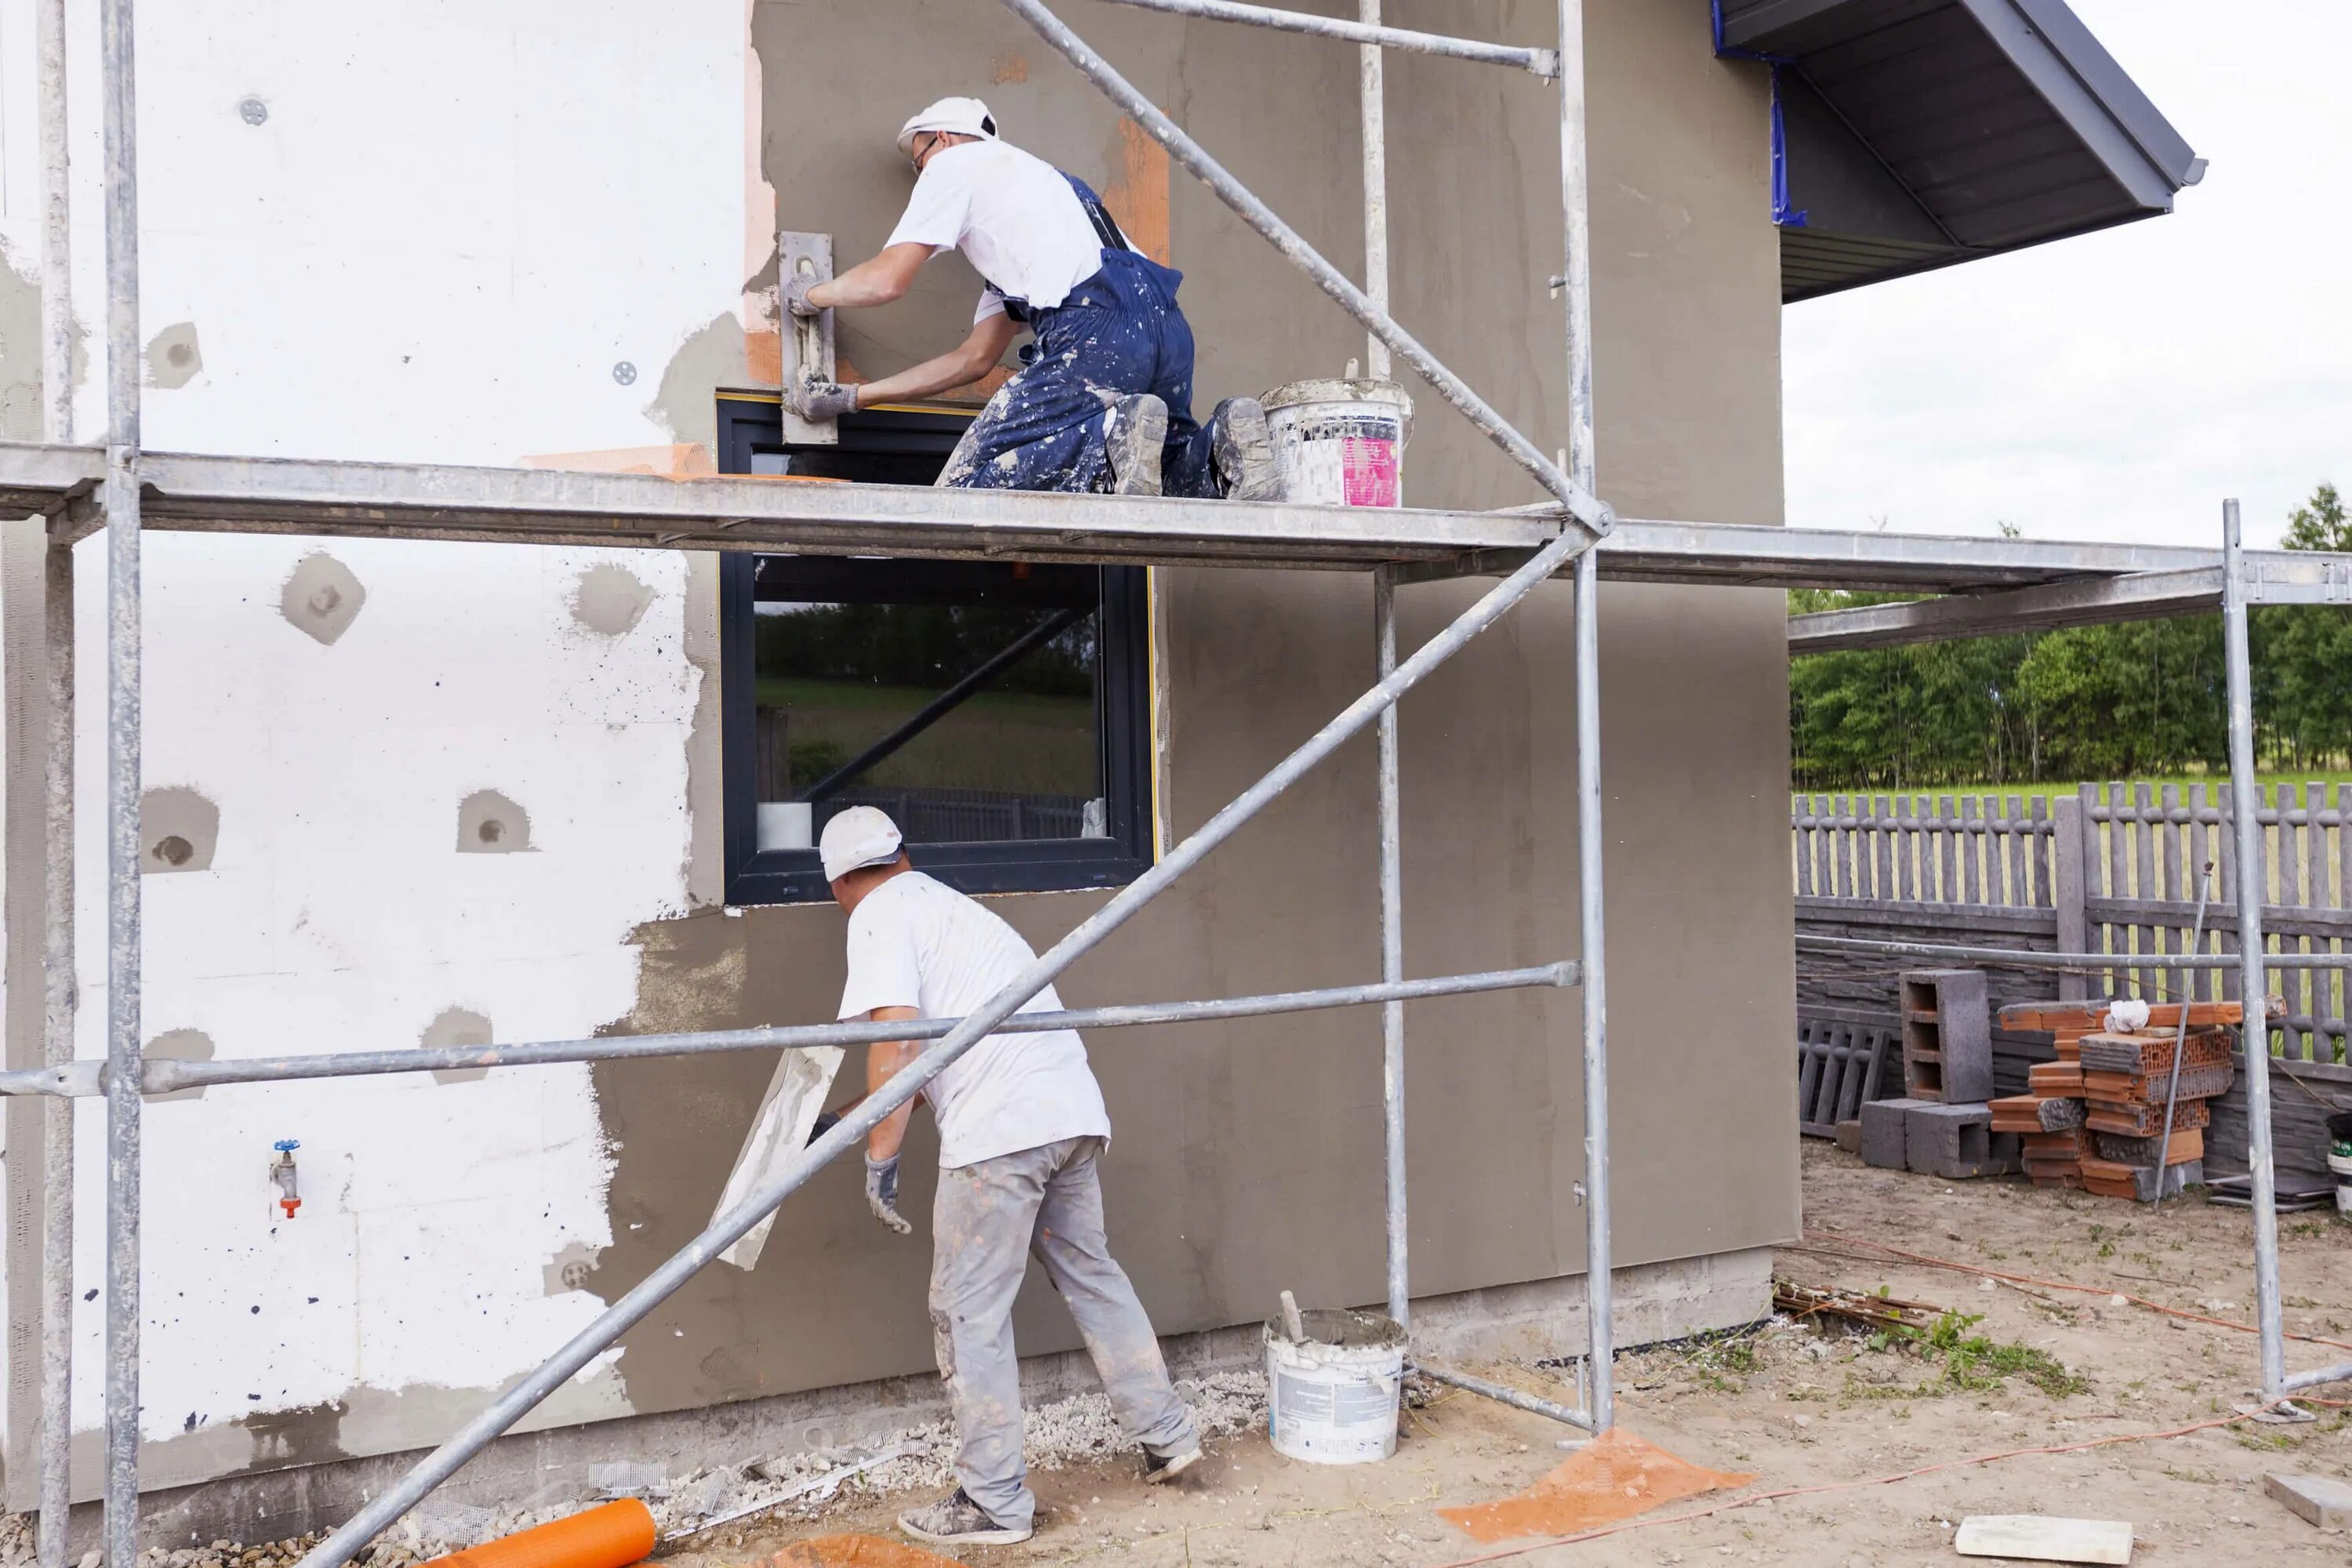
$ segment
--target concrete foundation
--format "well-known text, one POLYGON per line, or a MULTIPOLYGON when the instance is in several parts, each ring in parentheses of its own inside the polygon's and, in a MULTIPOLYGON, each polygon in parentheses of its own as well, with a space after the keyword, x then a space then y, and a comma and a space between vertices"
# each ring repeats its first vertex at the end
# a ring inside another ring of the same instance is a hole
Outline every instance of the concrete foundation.
MULTIPOLYGON (((592 1472, 616 1465, 679 1477, 697 1468, 879 1438, 889 1431, 944 1417, 947 1406, 935 1374, 896 1378, 512 1436, 497 1440, 433 1496, 427 1506, 540 1507, 591 1495, 592 1472)), ((142 1500, 142 1542, 172 1548, 224 1538, 244 1542, 278 1539, 339 1522, 422 1456, 404 1452, 253 1474, 149 1494, 142 1500)), ((1415 1346, 1433 1358, 1463 1363, 1581 1354, 1586 1342, 1584 1278, 1580 1275, 1430 1297, 1414 1302, 1415 1346)), ((1771 1248, 1759 1247, 1621 1269, 1616 1276, 1615 1324, 1619 1345, 1627 1348, 1753 1323, 1770 1313, 1771 1248)), ((1263 1364, 1260 1330, 1245 1324, 1171 1337, 1163 1342, 1171 1370, 1179 1378, 1263 1364)), ((1097 1386, 1083 1352, 1057 1352, 1024 1360, 1024 1394, 1034 1405, 1097 1386)), ((95 1503, 74 1509, 73 1552, 96 1547, 100 1515, 95 1503)))

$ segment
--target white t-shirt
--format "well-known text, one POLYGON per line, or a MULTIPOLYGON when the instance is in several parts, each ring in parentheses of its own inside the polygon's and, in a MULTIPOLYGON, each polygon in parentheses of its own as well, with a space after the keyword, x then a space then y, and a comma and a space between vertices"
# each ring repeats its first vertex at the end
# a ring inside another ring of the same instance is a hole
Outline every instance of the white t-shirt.
POLYGON ((933 155, 919 177, 905 214, 885 247, 916 242, 932 247, 934 256, 959 247, 991 287, 982 296, 973 322, 1003 312, 1007 294, 1040 310, 1059 306, 1074 288, 1101 268, 1102 240, 1067 179, 1049 163, 1000 141, 980 141, 950 146, 933 155))
MULTIPOLYGON (((977 901, 919 872, 908 871, 890 879, 864 898, 850 919, 847 935, 847 978, 838 1016, 849 1020, 880 1007, 908 1006, 925 1017, 968 1016, 1034 961, 1034 952, 1008 923, 977 901)), ((1056 1031, 985 1037, 925 1088, 940 1129, 940 1166, 951 1169, 1070 1138, 1111 1135, 1107 1110, 1076 1032, 1056 1031)), ((1062 1003, 1049 984, 1019 1011, 1060 1011, 1062 1003)))

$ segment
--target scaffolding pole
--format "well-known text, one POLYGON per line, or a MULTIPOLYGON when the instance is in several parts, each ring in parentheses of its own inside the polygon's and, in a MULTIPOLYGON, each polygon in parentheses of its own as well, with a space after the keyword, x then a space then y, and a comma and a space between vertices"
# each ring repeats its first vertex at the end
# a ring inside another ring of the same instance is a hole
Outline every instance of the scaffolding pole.
POLYGON ((139 855, 142 674, 140 489, 141 381, 134 39, 131 0, 101 0, 107 324, 108 425, 103 487, 108 560, 108 764, 107 1242, 105 1345, 104 1551, 107 1562, 128 1566, 138 1558, 141 1205, 141 898, 139 855))
MULTIPOLYGON (((1598 561, 1590 551, 1575 563, 1574 607, 1580 910, 1585 1134, 1586 1273, 1590 1381, 1586 1402, 1592 1431, 1606 1432, 1613 1424, 1613 1294, 1607 1055, 1607 1026, 1598 561)), ((1571 484, 1585 494, 1598 491, 1593 403, 1588 150, 1584 110, 1586 77, 1581 0, 1559 0, 1559 75, 1563 237, 1563 296, 1569 426, 1566 463, 1571 484)))
POLYGON ((1559 63, 1551 51, 1391 27, 1380 25, 1379 0, 1364 0, 1360 22, 1224 0, 1109 0, 1114 4, 1199 19, 1232 22, 1361 44, 1368 49, 1394 48, 1403 51, 1512 67, 1547 77, 1556 74, 1559 63))
MULTIPOLYGON (((1381 1015, 1386 1288, 1390 1317, 1410 1329, 1410 1289, 1404 1080, 1404 1007, 1402 999, 1383 1004, 1381 1015)), ((1382 979, 1387 983, 1401 979, 1403 971, 1402 935, 1400 764, 1397 705, 1391 704, 1380 715, 1378 732, 1378 842, 1382 979)), ((1376 657, 1380 679, 1390 679, 1396 666, 1395 586, 1393 571, 1384 567, 1372 574, 1376 657)))
MULTIPOLYGON (((58 1069, 74 1057, 76 1005, 74 908, 74 605, 72 542, 45 526, 43 652, 46 680, 43 1061, 58 1069)), ((37 1537, 37 1568, 67 1568, 70 1504, 71 1373, 73 1329, 74 1108, 66 1100, 43 1107, 41 1170, 42 1216, 37 1445, 39 1515, 37 1537)), ((44 440, 69 446, 73 434, 70 158, 65 0, 39 0, 37 11, 38 104, 43 206, 41 361, 44 440)))
POLYGON ((2227 686, 2228 742, 2235 824, 2238 873, 2240 991, 2247 1021, 2241 1029, 2247 1068, 2247 1149, 2255 1246, 2257 1314, 2262 1385, 2265 1398, 2275 1400, 2285 1392, 2274 1173, 2271 1125, 2268 1019, 2258 1000, 2268 995, 2263 928, 2264 866, 2255 764, 2248 611, 2239 502, 2231 498, 2223 506, 2223 628, 2227 686))
MULTIPOLYGON (((228 1085, 599 1061, 630 1060, 942 1038, 963 1020, 948 1016, 883 1024, 856 1022, 492 1045, 425 1047, 208 1060, 150 1059, 143 1064, 141 1093, 154 1096, 228 1085)), ((1579 965, 1569 962, 1532 967, 1228 998, 1122 1005, 1086 1009, 1016 1013, 997 1027, 999 1035, 1216 1021, 1578 983, 1579 965)), ((90 1060, 61 1071, 52 1068, 0 1073, 0 1096, 45 1096, 67 1100, 101 1095, 106 1088, 102 1063, 90 1060)))

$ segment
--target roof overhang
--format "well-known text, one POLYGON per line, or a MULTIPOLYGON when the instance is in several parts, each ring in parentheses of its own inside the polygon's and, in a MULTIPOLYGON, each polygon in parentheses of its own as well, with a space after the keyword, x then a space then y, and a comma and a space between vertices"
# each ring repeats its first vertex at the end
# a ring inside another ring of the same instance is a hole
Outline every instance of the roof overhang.
POLYGON ((1774 213, 1781 233, 1784 300, 1793 301, 2168 213, 2178 190, 2200 179, 2205 165, 2062 0, 1715 0, 1717 52, 1768 62, 1773 70, 1774 213))

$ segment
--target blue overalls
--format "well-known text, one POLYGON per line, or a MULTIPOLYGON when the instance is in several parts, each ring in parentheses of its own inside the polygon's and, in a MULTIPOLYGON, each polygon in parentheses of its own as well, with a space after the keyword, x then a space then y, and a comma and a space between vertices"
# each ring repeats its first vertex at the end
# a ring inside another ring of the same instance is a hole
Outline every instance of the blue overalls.
POLYGON ((1035 357, 997 392, 960 442, 937 482, 941 486, 1088 492, 1108 489, 1106 424, 1109 405, 1122 395, 1149 393, 1161 397, 1169 412, 1161 489, 1166 495, 1213 498, 1221 493, 1212 462, 1210 435, 1192 419, 1193 336, 1175 300, 1182 275, 1131 249, 1095 193, 1076 177, 1065 174, 1103 240, 1102 268, 1081 283, 1055 308, 1034 309, 1008 297, 1008 313, 1035 334, 1035 357))

